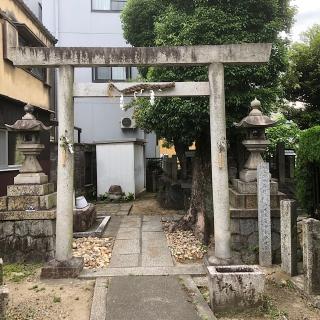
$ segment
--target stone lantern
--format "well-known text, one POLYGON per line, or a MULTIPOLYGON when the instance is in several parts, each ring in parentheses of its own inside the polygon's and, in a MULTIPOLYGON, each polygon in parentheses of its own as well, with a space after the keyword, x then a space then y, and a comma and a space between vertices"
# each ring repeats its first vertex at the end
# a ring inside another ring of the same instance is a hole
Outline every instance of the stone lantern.
POLYGON ((259 163, 263 162, 262 154, 270 143, 266 138, 265 133, 265 129, 275 125, 277 121, 274 121, 267 116, 263 115, 260 109, 261 105, 259 100, 256 99, 251 102, 251 107, 252 109, 248 116, 241 120, 235 127, 239 127, 248 128, 247 135, 247 139, 242 142, 247 149, 250 153, 249 157, 240 173, 240 180, 247 182, 253 182, 257 180, 257 167, 259 163))
POLYGON ((48 183, 48 176, 44 173, 40 164, 38 161, 37 157, 42 151, 45 148, 43 144, 40 143, 40 132, 50 130, 51 128, 44 125, 41 121, 37 120, 33 114, 34 109, 32 105, 27 104, 24 108, 26 113, 21 120, 17 120, 13 125, 5 125, 9 130, 14 131, 18 133, 22 136, 22 141, 17 150, 21 151, 25 158, 19 173, 14 179, 14 185, 39 184, 44 184, 48 183))

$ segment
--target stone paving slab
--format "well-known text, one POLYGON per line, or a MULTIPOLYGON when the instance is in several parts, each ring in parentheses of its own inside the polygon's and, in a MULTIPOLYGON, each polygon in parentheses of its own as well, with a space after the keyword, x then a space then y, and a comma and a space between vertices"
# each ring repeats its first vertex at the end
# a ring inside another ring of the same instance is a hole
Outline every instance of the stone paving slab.
POLYGON ((118 239, 126 240, 133 239, 140 239, 140 229, 138 228, 120 228, 116 237, 118 239))
POLYGON ((142 241, 142 252, 146 251, 149 248, 162 248, 166 251, 168 252, 167 244, 165 239, 150 239, 147 241, 142 241))
POLYGON ((131 254, 140 253, 140 239, 133 239, 129 240, 116 240, 114 244, 113 250, 114 254, 120 255, 123 254, 131 254))
POLYGON ((196 320, 202 319, 198 315, 192 304, 188 302, 189 298, 186 293, 181 287, 176 277, 134 277, 121 277, 111 279, 107 295, 107 313, 106 320, 196 320))
POLYGON ((138 254, 124 254, 120 255, 112 255, 111 261, 109 266, 112 267, 122 268, 125 267, 138 267, 139 265, 139 259, 140 255, 138 254))
POLYGON ((143 225, 142 227, 142 231, 145 232, 159 232, 163 230, 161 225, 143 225))
POLYGON ((156 220, 154 221, 143 221, 143 227, 148 226, 162 227, 162 223, 160 221, 156 220))
POLYGON ((158 241, 162 241, 166 242, 166 237, 164 233, 162 232, 155 232, 149 231, 151 232, 142 232, 142 239, 143 243, 145 241, 155 240, 158 241))
POLYGON ((164 267, 143 267, 121 268, 108 268, 96 270, 83 270, 78 278, 83 279, 95 279, 99 277, 114 277, 127 276, 132 275, 137 276, 141 275, 142 276, 173 275, 188 275, 205 276, 206 272, 204 266, 201 264, 189 264, 191 265, 164 267))
POLYGON ((124 220, 121 225, 122 228, 140 228, 141 226, 141 222, 140 220, 138 221, 139 220, 135 221, 128 221, 124 220))
POLYGON ((155 266, 159 267, 164 266, 173 266, 173 261, 170 253, 167 248, 160 247, 154 248, 146 247, 144 252, 142 252, 142 266, 145 267, 151 267, 155 266))
POLYGON ((153 221, 159 221, 161 220, 159 216, 143 216, 143 220, 144 222, 153 221))

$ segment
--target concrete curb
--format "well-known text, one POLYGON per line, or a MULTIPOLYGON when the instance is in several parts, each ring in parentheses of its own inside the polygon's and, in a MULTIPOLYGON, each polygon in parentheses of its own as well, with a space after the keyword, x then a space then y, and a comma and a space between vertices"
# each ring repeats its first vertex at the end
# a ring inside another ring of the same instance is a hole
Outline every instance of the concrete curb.
POLYGON ((88 271, 83 271, 78 278, 83 279, 95 279, 101 277, 106 277, 129 276, 151 276, 174 275, 195 275, 197 276, 206 275, 203 265, 187 265, 189 266, 175 267, 144 267, 112 268, 100 269, 88 271))
POLYGON ((197 311, 201 318, 201 319, 212 320, 217 320, 212 311, 207 303, 204 299, 201 293, 197 287, 191 276, 179 276, 180 280, 181 280, 183 285, 186 289, 194 304, 197 311))
POLYGON ((106 278, 97 278, 95 284, 93 299, 92 303, 90 316, 90 320, 99 320, 106 319, 107 309, 107 295, 108 279, 106 278))
POLYGON ((111 217, 112 216, 105 216, 102 221, 95 230, 90 231, 78 232, 73 233, 73 237, 75 238, 90 237, 97 237, 101 238, 103 233, 105 230, 109 221, 110 221, 111 217))

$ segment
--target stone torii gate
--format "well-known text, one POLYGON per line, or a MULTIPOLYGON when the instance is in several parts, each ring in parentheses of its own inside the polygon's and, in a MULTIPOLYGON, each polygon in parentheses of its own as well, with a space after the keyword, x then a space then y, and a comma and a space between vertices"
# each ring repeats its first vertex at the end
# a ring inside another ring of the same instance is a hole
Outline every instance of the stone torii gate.
MULTIPOLYGON (((224 76, 224 64, 259 64, 268 62, 271 51, 272 44, 242 44, 203 46, 173 47, 159 47, 135 48, 131 47, 119 48, 70 48, 18 47, 17 36, 11 32, 11 36, 7 38, 5 57, 18 67, 33 67, 58 68, 58 107, 59 137, 65 137, 73 144, 74 111, 73 104, 73 97, 90 96, 108 96, 106 84, 74 84, 74 67, 121 66, 194 66, 207 65, 209 69, 208 76, 210 82, 186 82, 176 83, 175 88, 159 92, 157 96, 210 96, 210 124, 212 167, 212 176, 214 219, 215 257, 211 257, 210 262, 218 264, 229 263, 231 257, 230 240, 231 242, 227 160, 226 131, 224 76)), ((58 167, 56 233, 56 267, 60 262, 65 268, 72 259, 72 238, 74 161, 72 153, 67 152, 65 157, 63 146, 58 148, 58 167)), ((133 83, 123 84, 118 83, 117 87, 134 85, 133 83)))

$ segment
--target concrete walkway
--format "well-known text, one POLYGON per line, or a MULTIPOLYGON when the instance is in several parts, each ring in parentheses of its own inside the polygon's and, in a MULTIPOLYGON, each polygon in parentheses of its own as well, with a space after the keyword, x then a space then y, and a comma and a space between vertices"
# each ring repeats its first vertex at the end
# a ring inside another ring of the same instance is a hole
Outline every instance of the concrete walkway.
POLYGON ((173 261, 161 223, 161 216, 122 216, 116 221, 111 233, 116 233, 114 245, 110 264, 108 268, 102 270, 88 271, 82 273, 81 278, 97 278, 92 311, 90 320, 202 320, 195 308, 194 303, 183 288, 177 275, 187 274, 204 275, 204 269, 202 265, 194 265, 176 266, 173 261))
POLYGON ((120 277, 112 278, 109 284, 107 296, 107 305, 106 320, 201 320, 194 307, 188 300, 190 299, 182 288, 177 278, 172 276, 140 277, 128 276, 130 277, 120 277))
POLYGON ((138 216, 127 216, 122 219, 118 233, 114 244, 112 256, 110 264, 110 268, 146 267, 170 267, 174 265, 167 243, 165 235, 162 228, 162 224, 159 216, 146 216, 142 217, 138 216))

